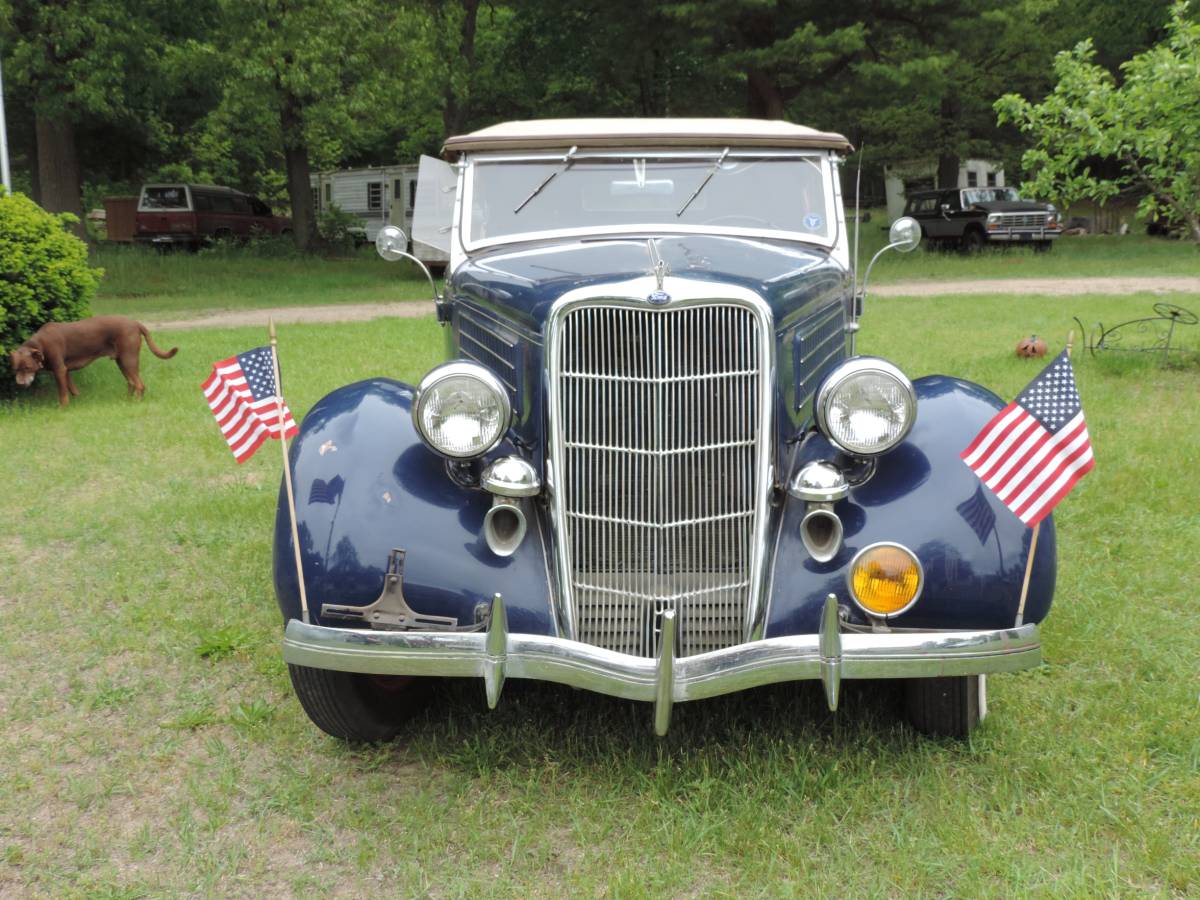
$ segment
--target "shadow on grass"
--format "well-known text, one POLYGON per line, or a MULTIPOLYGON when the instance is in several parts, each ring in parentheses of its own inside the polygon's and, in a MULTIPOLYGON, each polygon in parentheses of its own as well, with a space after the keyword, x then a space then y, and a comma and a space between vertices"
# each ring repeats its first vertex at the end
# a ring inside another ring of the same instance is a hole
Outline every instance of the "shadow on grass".
POLYGON ((890 764, 904 767, 904 759, 944 745, 916 735, 903 721, 903 687, 900 681, 844 682, 838 713, 829 712, 819 681, 768 686, 713 699, 675 704, 669 735, 660 739, 653 734, 653 706, 546 683, 507 681, 497 710, 487 710, 479 680, 446 680, 431 686, 429 703, 390 746, 342 745, 348 755, 378 764, 380 755, 399 757, 410 754, 422 762, 474 778, 497 775, 515 778, 544 772, 548 766, 582 776, 603 774, 605 782, 630 789, 651 773, 656 781, 688 783, 701 775, 749 788, 765 767, 808 767, 815 773, 829 771, 832 760, 888 758, 890 764))

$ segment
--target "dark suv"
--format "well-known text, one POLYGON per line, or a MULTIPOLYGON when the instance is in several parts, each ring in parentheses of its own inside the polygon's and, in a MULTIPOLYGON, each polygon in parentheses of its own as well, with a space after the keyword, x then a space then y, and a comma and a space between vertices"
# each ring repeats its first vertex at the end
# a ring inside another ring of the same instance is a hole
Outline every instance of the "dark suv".
POLYGON ((286 235, 291 233, 292 227, 290 218, 275 215, 270 207, 257 198, 226 187, 183 184, 148 184, 142 188, 137 211, 135 240, 158 245, 185 245, 194 248, 210 240, 233 239, 246 239, 256 235, 286 235))
POLYGON ((915 192, 909 195, 904 214, 917 219, 930 246, 956 245, 969 252, 977 251, 987 244, 995 242, 1032 244, 1037 250, 1047 250, 1063 231, 1058 211, 1052 204, 1020 199, 1015 189, 1007 187, 977 187, 915 192))

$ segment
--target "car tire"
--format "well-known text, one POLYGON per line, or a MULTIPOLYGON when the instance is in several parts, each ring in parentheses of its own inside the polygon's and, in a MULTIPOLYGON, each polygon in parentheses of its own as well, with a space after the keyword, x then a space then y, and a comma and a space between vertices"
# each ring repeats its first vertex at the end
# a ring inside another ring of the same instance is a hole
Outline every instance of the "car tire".
POLYGON ((983 249, 987 242, 986 235, 979 228, 969 228, 963 235, 961 242, 962 251, 971 255, 978 253, 983 249))
POLYGON ((1044 253, 1050 250, 1052 243, 1051 241, 1036 241, 1034 244, 1034 253, 1044 253))
POLYGON ((349 741, 373 743, 393 740, 411 717, 423 707, 426 693, 420 679, 386 676, 376 676, 312 668, 289 664, 289 674, 299 702, 313 724, 331 736, 349 741))
POLYGON ((977 675, 967 676, 911 679, 906 682, 905 698, 907 719, 915 730, 926 735, 966 739, 986 714, 986 677, 977 675))

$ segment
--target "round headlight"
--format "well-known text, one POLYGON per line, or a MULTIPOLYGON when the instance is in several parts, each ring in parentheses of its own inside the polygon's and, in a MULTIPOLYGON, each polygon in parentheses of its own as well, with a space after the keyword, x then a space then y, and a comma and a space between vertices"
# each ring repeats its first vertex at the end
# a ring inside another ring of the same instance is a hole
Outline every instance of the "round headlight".
POLYGON ((499 443, 510 424, 512 412, 510 398, 503 384, 486 368, 471 362, 455 361, 436 367, 421 380, 413 410, 414 421, 418 431, 431 448, 445 456, 458 459, 474 458, 491 450, 499 443))
POLYGON ((900 544, 882 542, 865 547, 857 553, 851 563, 847 576, 848 584, 852 598, 869 615, 882 617, 894 616, 908 609, 919 598, 923 585, 923 570, 915 555, 900 544))
POLYGON ((911 428, 916 417, 916 396, 911 382, 897 367, 881 359, 869 357, 857 357, 842 364, 825 379, 816 397, 815 412, 818 426, 831 441, 850 455, 873 456, 887 451, 903 440, 911 428))

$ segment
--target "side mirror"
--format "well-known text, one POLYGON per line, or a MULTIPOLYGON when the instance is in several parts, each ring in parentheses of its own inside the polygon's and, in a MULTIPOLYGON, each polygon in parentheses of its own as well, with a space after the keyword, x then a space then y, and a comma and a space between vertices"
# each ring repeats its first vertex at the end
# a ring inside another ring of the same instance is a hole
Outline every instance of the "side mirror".
POLYGON ((433 294, 434 303, 439 306, 439 321, 442 321, 442 300, 438 292, 432 275, 425 263, 411 254, 407 252, 408 242, 407 236, 402 229, 394 225, 387 225, 380 229, 375 240, 376 249, 381 258, 392 263, 401 259, 409 259, 416 263, 429 281, 433 294))
POLYGON ((396 261, 407 256, 408 241, 407 236, 402 229, 394 225, 387 225, 380 229, 375 240, 376 249, 381 258, 387 261, 396 261))
POLYGON ((877 260, 888 250, 895 250, 906 253, 911 252, 920 244, 922 233, 920 224, 912 217, 904 216, 894 221, 889 230, 889 243, 874 254, 865 271, 861 288, 856 290, 850 318, 847 328, 851 337, 851 354, 855 354, 858 326, 857 318, 861 315, 865 300, 870 273, 877 260))
POLYGON ((886 249, 894 249, 906 253, 916 249, 921 239, 921 229, 919 223, 911 217, 901 217, 892 224, 889 230, 889 245, 886 249))

